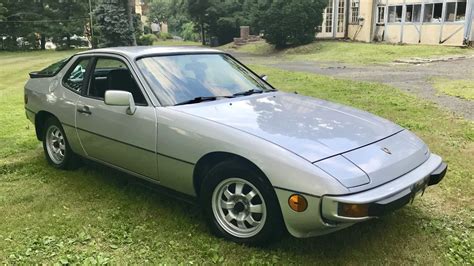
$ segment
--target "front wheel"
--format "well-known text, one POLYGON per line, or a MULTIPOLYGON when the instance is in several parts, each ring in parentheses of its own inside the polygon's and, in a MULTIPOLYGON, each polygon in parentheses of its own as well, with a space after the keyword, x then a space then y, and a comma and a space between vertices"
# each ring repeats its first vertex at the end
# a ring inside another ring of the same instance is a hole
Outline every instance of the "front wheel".
POLYGON ((71 149, 68 143, 66 136, 62 127, 59 121, 53 117, 51 117, 46 120, 44 127, 43 136, 43 147, 46 158, 49 163, 56 168, 63 169, 73 169, 78 167, 80 163, 80 159, 71 149))
POLYGON ((282 224, 281 211, 273 189, 267 180, 261 174, 235 162, 222 162, 210 170, 202 185, 201 194, 203 207, 207 215, 211 229, 217 235, 239 243, 254 244, 266 244, 279 237, 284 231, 282 224))

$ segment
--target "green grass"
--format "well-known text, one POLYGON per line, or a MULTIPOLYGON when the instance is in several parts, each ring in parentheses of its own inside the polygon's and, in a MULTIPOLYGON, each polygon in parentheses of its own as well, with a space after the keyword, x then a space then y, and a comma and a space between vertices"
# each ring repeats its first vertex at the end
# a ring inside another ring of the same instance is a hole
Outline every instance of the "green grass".
POLYGON ((432 80, 433 85, 437 91, 448 95, 457 97, 469 100, 474 100, 474 80, 453 80, 436 78, 432 80))
POLYGON ((187 41, 169 40, 161 40, 161 39, 159 40, 154 42, 153 45, 158 46, 200 46, 203 45, 199 42, 187 41))
POLYGON ((245 247, 211 236, 197 207, 174 199, 147 186, 133 178, 105 167, 88 164, 75 171, 60 171, 48 166, 42 153, 41 144, 35 139, 33 126, 26 120, 23 107, 23 87, 29 71, 39 69, 65 56, 69 52, 33 52, 29 53, 0 53, 0 198, 0 263, 16 264, 35 263, 95 263, 136 264, 145 262, 171 264, 181 263, 274 264, 421 264, 474 263, 472 244, 473 213, 474 131, 473 124, 452 116, 428 103, 383 85, 340 80, 309 74, 304 74, 254 66, 256 71, 269 75, 271 83, 282 90, 293 91, 355 106, 381 115, 413 130, 427 142, 433 151, 443 156, 450 165, 450 171, 440 186, 428 189, 424 197, 417 199, 414 203, 386 217, 357 225, 339 232, 318 238, 302 239, 286 238, 265 248, 245 247))
POLYGON ((292 60, 301 61, 311 61, 338 62, 354 64, 367 64, 388 63, 398 59, 417 58, 431 58, 450 55, 462 55, 472 53, 472 49, 435 45, 406 45, 374 43, 344 42, 346 41, 317 41, 310 44, 278 51, 273 46, 261 41, 235 48, 232 44, 221 46, 221 49, 247 53, 255 55, 270 55, 277 56, 292 60))

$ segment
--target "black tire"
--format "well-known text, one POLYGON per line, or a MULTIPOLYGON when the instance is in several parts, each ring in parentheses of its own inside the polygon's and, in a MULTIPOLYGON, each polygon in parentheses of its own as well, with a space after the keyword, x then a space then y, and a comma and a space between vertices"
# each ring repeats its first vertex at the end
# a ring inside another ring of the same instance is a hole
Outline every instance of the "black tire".
POLYGON ((265 245, 279 240, 286 231, 283 222, 281 211, 275 191, 265 176, 251 167, 234 160, 232 161, 225 161, 218 164, 211 169, 205 177, 202 183, 200 194, 201 204, 205 214, 212 233, 219 237, 225 238, 234 242, 251 245, 265 245), (214 213, 212 204, 214 191, 220 189, 216 187, 227 180, 235 178, 243 179, 255 187, 263 198, 266 208, 266 217, 262 227, 255 235, 248 237, 238 237, 230 233, 219 224, 218 219, 214 213))
POLYGON ((58 169, 69 170, 78 168, 81 164, 81 158, 72 151, 69 144, 63 128, 60 122, 54 117, 48 118, 43 126, 43 130, 42 134, 43 140, 43 147, 46 159, 50 165, 58 169), (53 158, 48 151, 47 135, 50 129, 54 129, 54 128, 59 130, 61 135, 63 136, 64 144, 65 147, 63 159, 59 162, 53 158))

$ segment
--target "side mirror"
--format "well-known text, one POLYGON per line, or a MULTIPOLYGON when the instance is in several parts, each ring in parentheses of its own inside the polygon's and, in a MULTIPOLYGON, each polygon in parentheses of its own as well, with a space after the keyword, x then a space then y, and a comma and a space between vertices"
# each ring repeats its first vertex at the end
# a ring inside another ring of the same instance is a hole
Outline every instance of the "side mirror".
POLYGON ((259 77, 265 81, 267 81, 268 80, 268 76, 264 74, 259 77))
POLYGON ((128 106, 126 113, 130 115, 134 114, 136 110, 135 102, 134 101, 133 96, 130 92, 114 90, 109 90, 105 92, 104 102, 108 105, 119 106, 128 106))

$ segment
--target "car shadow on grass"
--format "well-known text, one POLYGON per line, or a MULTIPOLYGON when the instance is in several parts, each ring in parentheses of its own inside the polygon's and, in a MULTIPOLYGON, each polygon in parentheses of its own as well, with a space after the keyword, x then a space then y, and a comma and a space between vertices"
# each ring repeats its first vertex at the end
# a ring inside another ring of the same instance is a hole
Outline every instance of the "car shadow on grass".
MULTIPOLYGON (((59 204, 72 205, 82 201, 85 206, 89 204, 94 207, 85 207, 85 212, 97 212, 106 218, 108 222, 101 224, 101 230, 123 230, 116 224, 126 224, 130 226, 146 225, 150 228, 146 235, 136 235, 144 240, 152 235, 150 242, 162 241, 167 237, 184 245, 189 237, 190 243, 216 243, 224 254, 228 252, 253 252, 259 254, 272 254, 280 258, 280 262, 290 258, 298 258, 306 262, 310 259, 320 259, 326 262, 344 262, 351 258, 359 258, 355 261, 380 261, 380 255, 385 262, 406 258, 412 259, 413 255, 425 253, 435 241, 428 241, 431 236, 423 231, 420 221, 427 218, 418 212, 416 204, 405 208, 383 218, 362 223, 328 235, 303 239, 299 239, 286 235, 279 241, 263 247, 250 247, 236 244, 211 236, 199 207, 196 203, 182 198, 180 194, 175 194, 161 187, 109 167, 88 161, 85 165, 76 171, 62 171, 50 168, 38 154, 32 163, 37 169, 46 168, 44 172, 52 175, 53 180, 44 180, 46 184, 54 186, 50 190, 62 191, 65 201, 59 204)), ((208 248, 207 244, 203 247, 196 246, 196 249, 208 248)), ((10 166, 8 172, 14 169, 10 166)))

